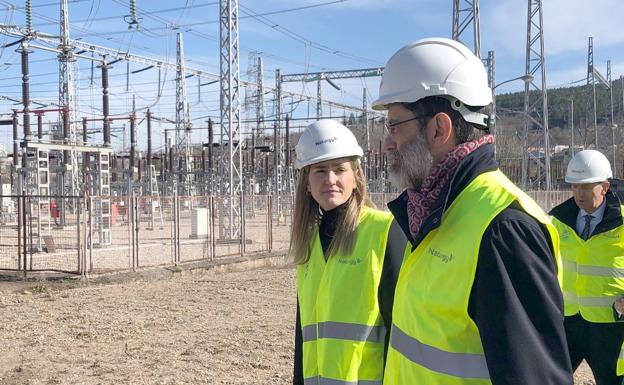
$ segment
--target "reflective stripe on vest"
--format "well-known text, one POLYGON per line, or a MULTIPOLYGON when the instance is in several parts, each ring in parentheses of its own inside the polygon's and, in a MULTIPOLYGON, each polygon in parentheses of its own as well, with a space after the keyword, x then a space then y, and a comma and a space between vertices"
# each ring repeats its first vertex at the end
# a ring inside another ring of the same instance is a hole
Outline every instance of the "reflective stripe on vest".
POLYGON ((619 355, 617 362, 616 372, 617 376, 621 376, 624 375, 624 343, 623 345, 619 355))
POLYGON ((374 326, 358 324, 337 322, 322 322, 317 324, 309 325, 303 328, 303 342, 312 341, 318 338, 327 338, 356 341, 364 341, 380 343, 385 341, 385 328, 382 326, 374 326))
POLYGON ((304 385, 382 385, 382 381, 369 381, 365 380, 353 381, 347 381, 331 379, 318 376, 316 377, 312 377, 304 379, 304 385))
POLYGON ((610 277, 620 278, 624 278, 624 268, 604 267, 599 266, 583 265, 578 266, 576 262, 568 260, 563 260, 563 266, 565 270, 575 271, 579 274, 591 276, 610 277))
POLYGON ((392 325, 391 340, 392 347, 402 354, 411 361, 427 368, 433 371, 448 374, 456 377, 469 378, 489 379, 489 373, 484 354, 453 353, 441 350, 429 345, 425 344, 406 334, 395 325, 392 325))
POLYGON ((591 307, 605 307, 610 309, 613 305, 614 301, 614 297, 577 297, 576 294, 568 291, 564 291, 564 301, 577 303, 582 306, 591 307))
POLYGON ((571 316, 579 313, 586 321, 601 323, 616 322, 613 312, 612 306, 616 298, 624 293, 624 226, 593 235, 587 240, 581 239, 573 228, 562 222, 555 217, 553 223, 559 232, 561 243, 561 256, 563 260, 563 279, 562 288, 564 296, 565 316, 571 316))
POLYGON ((562 265, 564 269, 576 272, 577 270, 577 266, 576 262, 568 260, 563 260, 562 265))
POLYGON ((297 287, 303 342, 303 376, 308 384, 380 384, 383 379, 385 339, 386 332, 379 309, 378 290, 385 254, 387 236, 392 220, 391 214, 364 207, 361 211, 354 248, 351 255, 344 255, 339 251, 325 260, 318 234, 314 237, 309 261, 297 267, 297 287))
POLYGON ((407 259, 403 263, 396 286, 392 328, 383 385, 492 385, 479 330, 468 314, 469 298, 475 277, 481 240, 485 231, 496 216, 514 202, 518 202, 525 212, 546 228, 550 236, 551 248, 555 253, 555 264, 562 270, 558 257, 559 243, 558 234, 547 216, 535 202, 497 170, 479 175, 458 195, 444 213, 439 227, 429 232, 407 259))

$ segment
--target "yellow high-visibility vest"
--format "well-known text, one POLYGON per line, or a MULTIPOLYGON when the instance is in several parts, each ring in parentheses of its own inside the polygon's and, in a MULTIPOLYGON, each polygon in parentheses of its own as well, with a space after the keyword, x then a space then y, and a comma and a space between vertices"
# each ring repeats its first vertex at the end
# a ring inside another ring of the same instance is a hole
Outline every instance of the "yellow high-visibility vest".
POLYGON ((403 264, 396 287, 391 338, 384 378, 384 385, 479 385, 491 383, 478 328, 468 314, 469 299, 476 271, 481 240, 486 229, 493 219, 513 202, 517 201, 528 214, 548 228, 556 260, 558 247, 558 236, 548 217, 535 202, 512 183, 499 170, 480 174, 463 190, 444 213, 440 226, 429 232, 403 264))
POLYGON ((298 266, 297 276, 298 296, 303 343, 303 373, 305 384, 354 384, 381 385, 383 377, 384 359, 385 328, 378 305, 378 288, 383 266, 388 232, 393 218, 391 214, 364 207, 360 215, 353 255, 343 255, 339 252, 325 260, 318 234, 314 237, 309 262, 298 266))
POLYGON ((612 308, 615 299, 624 294, 624 226, 594 235, 584 241, 573 229, 553 216, 553 223, 560 234, 561 256, 563 263, 563 291, 566 317, 579 313, 587 321, 601 323, 616 322, 612 308))

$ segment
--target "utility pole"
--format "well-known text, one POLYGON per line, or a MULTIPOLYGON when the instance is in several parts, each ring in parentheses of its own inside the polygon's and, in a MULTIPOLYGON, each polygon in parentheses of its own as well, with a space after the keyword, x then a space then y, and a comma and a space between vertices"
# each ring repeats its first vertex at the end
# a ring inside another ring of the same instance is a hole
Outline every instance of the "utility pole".
POLYGON ((542 0, 528 0, 527 27, 525 74, 524 119, 522 169, 522 187, 525 191, 536 187, 545 190, 551 190, 549 140, 548 107, 545 66, 544 61, 544 46, 543 23, 542 0), (530 161, 535 162, 538 172, 538 176, 535 187, 528 172, 530 161), (540 140, 533 140, 528 135, 535 124, 544 137, 540 147, 540 140), (542 147, 544 155, 543 161, 531 151, 542 147), (532 94, 537 97, 532 99, 532 94))

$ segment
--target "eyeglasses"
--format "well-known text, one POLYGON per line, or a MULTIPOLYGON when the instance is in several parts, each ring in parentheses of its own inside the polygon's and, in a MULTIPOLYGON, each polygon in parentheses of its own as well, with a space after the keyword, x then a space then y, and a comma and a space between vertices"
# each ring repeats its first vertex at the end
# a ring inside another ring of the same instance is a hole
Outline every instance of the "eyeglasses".
POLYGON ((422 116, 419 116, 397 122, 391 123, 386 122, 384 125, 386 130, 387 134, 393 136, 396 131, 397 127, 405 123, 416 120, 422 120, 426 118, 427 117, 422 116))

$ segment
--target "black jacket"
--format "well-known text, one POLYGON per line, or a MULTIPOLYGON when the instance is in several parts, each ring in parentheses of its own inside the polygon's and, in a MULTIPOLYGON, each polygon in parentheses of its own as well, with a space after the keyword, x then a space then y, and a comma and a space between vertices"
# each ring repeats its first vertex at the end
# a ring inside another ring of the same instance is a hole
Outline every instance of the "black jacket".
MULTIPOLYGON (((495 217, 485 231, 481 241, 475 278, 469 299, 468 312, 479 330, 492 385, 569 385, 573 383, 572 372, 564 331, 563 302, 548 231, 537 221, 526 213, 518 203, 514 202, 495 217)), ((407 214, 407 192, 387 204, 415 249, 429 232, 438 227, 443 219, 443 213, 464 188, 478 175, 498 169, 492 145, 483 145, 464 159, 434 205, 415 240, 410 235, 407 214)))
MULTIPOLYGON (((612 230, 623 225, 620 200, 616 194, 609 190, 605 196, 606 201, 606 205, 602 220, 596 226, 592 235, 598 234, 612 230)), ((576 232, 576 223, 578 214, 580 210, 573 198, 571 198, 552 209, 549 214, 568 226, 574 231, 576 232)))
MULTIPOLYGON (((385 348, 384 352, 387 352, 390 335, 390 330, 392 323, 392 309, 394 298, 394 292, 407 243, 407 239, 398 225, 394 220, 391 226, 389 232, 383 266, 378 291, 378 302, 386 331, 385 348)), ((302 333, 300 319, 299 305, 297 302, 297 308, 295 332, 295 345, 294 358, 293 385, 304 385, 302 352, 303 348, 302 333)), ((336 219, 342 206, 324 213, 319 228, 319 236, 323 252, 327 249, 336 229, 337 222, 336 219)))

